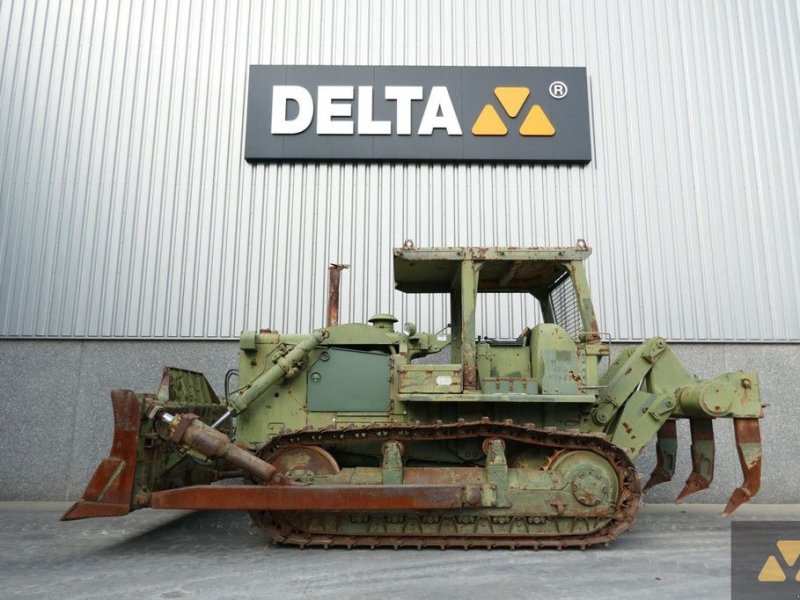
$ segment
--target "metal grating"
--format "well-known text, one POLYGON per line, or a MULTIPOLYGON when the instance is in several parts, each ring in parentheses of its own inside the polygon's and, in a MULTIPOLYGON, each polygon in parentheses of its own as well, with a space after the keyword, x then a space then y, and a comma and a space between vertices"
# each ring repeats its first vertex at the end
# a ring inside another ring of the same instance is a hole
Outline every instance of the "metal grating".
POLYGON ((553 312, 554 319, 556 323, 567 331, 570 336, 576 339, 578 335, 583 329, 583 325, 578 305, 577 297, 571 276, 567 275, 550 291, 549 298, 553 312))

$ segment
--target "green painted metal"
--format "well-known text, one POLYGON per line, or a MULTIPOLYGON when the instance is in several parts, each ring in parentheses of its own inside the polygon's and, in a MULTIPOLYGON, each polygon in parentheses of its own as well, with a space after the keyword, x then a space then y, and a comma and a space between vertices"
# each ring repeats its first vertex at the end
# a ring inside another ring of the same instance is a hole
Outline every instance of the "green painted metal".
MULTIPOLYGON (((605 370, 601 366, 610 353, 608 340, 600 331, 583 263, 591 250, 581 242, 575 248, 415 248, 410 243, 394 252, 396 288, 408 293, 445 293, 450 295, 450 329, 449 333, 395 332, 395 316, 378 313, 368 323, 339 324, 304 335, 288 335, 267 330, 243 332, 240 343, 239 390, 219 400, 199 373, 170 370, 157 396, 146 396, 140 433, 140 457, 132 508, 151 491, 211 480, 223 465, 156 434, 149 420, 164 411, 187 405, 209 424, 226 409, 235 415, 235 442, 257 453, 292 432, 312 431, 338 466, 333 472, 314 473, 303 467, 304 482, 315 485, 464 484, 467 505, 448 526, 459 535, 482 526, 524 535, 561 535, 577 531, 599 531, 616 513, 615 503, 635 488, 618 480, 619 466, 587 444, 570 449, 516 439, 517 433, 487 437, 454 433, 440 441, 414 438, 414 428, 463 423, 535 423, 538 428, 605 441, 624 461, 637 456, 658 434, 659 470, 650 485, 670 479, 676 460, 675 418, 692 418, 694 471, 683 494, 707 487, 713 475, 712 418, 758 419, 763 415, 757 374, 727 373, 705 381, 688 373, 662 337, 645 340, 640 346, 623 349, 605 370), (526 293, 539 300, 544 323, 519 323, 522 334, 517 340, 478 339, 474 323, 478 293, 526 293), (403 425, 404 441, 381 436, 380 425, 403 425), (423 364, 418 360, 447 351, 450 357, 423 364), (322 444, 323 432, 341 432, 333 443, 322 444), (361 438, 350 436, 368 424, 361 438)), ((736 431, 743 469, 761 469, 758 430, 743 422, 736 431)), ((339 518, 337 535, 366 535, 374 525, 372 516, 339 518)), ((447 535, 441 519, 414 523, 420 534, 447 535)), ((751 480, 738 495, 744 498, 758 487, 751 480)), ((328 523, 329 516, 317 515, 307 523, 328 523)), ((386 531, 402 523, 385 520, 380 524, 386 531)))
POLYGON ((675 416, 695 416, 706 415, 714 417, 743 417, 758 418, 762 415, 760 399, 759 384, 757 374, 750 372, 725 373, 710 380, 697 382, 680 388, 676 391, 678 406, 675 412, 675 416))
MULTIPOLYGON (((412 293, 450 293, 451 331, 446 340, 427 333, 404 334, 393 330, 393 315, 376 315, 373 324, 344 324, 325 329, 326 337, 301 366, 307 376, 276 383, 253 410, 242 412, 237 423, 237 438, 255 448, 268 441, 280 430, 373 422, 426 422, 485 416, 535 422, 552 427, 602 433, 632 456, 637 456, 669 418, 761 417, 758 377, 753 373, 730 373, 705 382, 689 374, 662 338, 651 338, 638 347, 624 348, 604 372, 600 362, 610 354, 608 342, 602 339, 583 263, 592 251, 582 243, 572 248, 415 248, 408 245, 394 251, 396 289, 412 293), (476 340, 475 313, 477 293, 527 292, 540 301, 545 322, 533 326, 516 343, 476 340), (571 335, 559 324, 549 294, 565 277, 571 278, 575 310, 580 318, 580 331, 571 335), (330 354, 361 347, 388 359, 388 385, 379 388, 377 380, 383 378, 387 365, 371 357, 338 370, 320 366, 320 350, 330 354), (353 401, 323 401, 348 381, 359 381, 363 389, 352 391, 353 401), (412 360, 450 348, 453 364, 411 364, 412 360), (312 383, 312 372, 324 375, 320 381, 312 383)), ((273 333, 245 334, 242 339, 241 381, 262 381, 265 363, 293 352, 306 338, 273 333)), ((242 402, 234 399, 228 404, 238 407, 242 402)))
POLYGON ((463 387, 462 365, 450 364, 410 364, 397 366, 398 384, 398 395, 438 394, 461 394, 463 387))
POLYGON ((381 483, 385 485, 398 485, 402 483, 403 479, 402 447, 398 442, 390 440, 385 443, 382 448, 381 483))
POLYGON ((491 439, 486 441, 485 445, 486 459, 486 471, 487 479, 495 493, 495 505, 498 507, 509 507, 510 503, 508 498, 509 490, 508 467, 505 452, 505 445, 502 440, 496 439, 491 439))
POLYGON ((613 431, 611 441, 616 445, 622 447, 631 458, 635 458, 656 434, 672 413, 675 407, 675 401, 673 397, 666 394, 660 395, 639 390, 634 392, 625 403, 618 417, 619 422, 613 431))
POLYGON ((591 254, 591 250, 584 246, 571 248, 406 248, 396 249, 394 255, 395 284, 398 290, 409 293, 449 293, 453 281, 458 280, 462 262, 473 262, 481 264, 486 274, 478 290, 501 292, 521 291, 526 292, 532 289, 545 287, 551 282, 554 274, 562 274, 568 264, 583 261, 591 254))
POLYGON ((363 351, 338 348, 330 348, 320 354, 319 359, 307 369, 307 403, 309 411, 346 412, 376 412, 389 413, 389 384, 390 362, 386 354, 374 354, 363 351))
MULTIPOLYGON (((258 398, 263 395, 272 387, 284 379, 293 377, 300 372, 302 361, 308 356, 309 352, 318 346, 328 335, 326 331, 317 331, 302 340, 286 353, 275 358, 273 366, 261 373, 245 384, 240 393, 228 399, 229 408, 233 414, 238 414, 243 412, 258 398)), ((251 351, 253 345, 249 335, 245 335, 246 346, 242 349, 246 352, 251 351)))
MULTIPOLYGON (((526 403, 535 404, 539 403, 546 404, 565 404, 570 403, 593 404, 597 401, 592 395, 556 395, 515 393, 511 392, 507 393, 498 392, 497 393, 449 394, 398 394, 399 399, 405 402, 456 403, 460 402, 467 403, 526 403)), ((514 385, 510 382, 505 382, 509 385, 514 385)))
POLYGON ((562 328, 555 323, 537 325, 532 331, 531 358, 534 379, 540 382, 542 394, 564 394, 569 395, 578 393, 581 375, 578 365, 578 356, 576 344, 562 328))

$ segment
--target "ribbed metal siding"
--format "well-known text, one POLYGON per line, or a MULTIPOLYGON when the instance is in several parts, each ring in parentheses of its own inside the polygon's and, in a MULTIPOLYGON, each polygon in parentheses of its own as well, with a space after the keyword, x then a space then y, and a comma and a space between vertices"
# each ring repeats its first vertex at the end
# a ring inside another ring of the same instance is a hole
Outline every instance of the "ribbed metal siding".
MULTIPOLYGON (((588 266, 603 329, 624 340, 660 334, 675 340, 800 340, 799 193, 800 19, 797 2, 677 2, 371 1, 212 2, 73 2, 0 2, 0 335, 225 338, 259 325, 300 332, 323 324, 327 262, 336 260, 354 265, 343 277, 343 320, 363 320, 370 312, 391 311, 429 330, 443 326, 447 317, 439 298, 406 300, 392 292, 390 249, 410 237, 419 245, 562 245, 583 237, 596 249, 588 266), (586 65, 590 78, 595 160, 588 166, 248 165, 242 158, 248 65, 258 63, 405 65, 586 65)), ((518 300, 510 309, 487 302, 479 332, 512 336, 529 319, 518 300)))

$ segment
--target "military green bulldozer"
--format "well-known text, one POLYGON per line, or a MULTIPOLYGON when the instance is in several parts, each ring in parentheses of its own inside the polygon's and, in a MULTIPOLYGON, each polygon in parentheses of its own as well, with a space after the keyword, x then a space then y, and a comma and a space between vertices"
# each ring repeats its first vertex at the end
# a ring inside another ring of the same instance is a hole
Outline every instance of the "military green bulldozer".
POLYGON ((338 324, 338 267, 332 266, 328 325, 307 335, 286 335, 266 329, 243 332, 239 341, 239 388, 218 396, 201 373, 167 367, 156 394, 112 391, 115 426, 111 455, 100 463, 82 498, 64 513, 63 520, 120 515, 139 509, 244 509, 278 543, 304 546, 387 547, 580 548, 607 543, 632 526, 643 493, 633 461, 653 438, 657 438, 657 465, 643 491, 674 476, 677 449, 676 420, 688 419, 692 436, 691 459, 693 468, 679 499, 711 485, 714 462, 713 419, 731 418, 744 479, 723 510, 726 516, 757 493, 760 483, 761 455, 759 419, 763 416, 757 374, 748 372, 727 373, 704 381, 688 373, 661 337, 623 350, 609 363, 609 338, 600 331, 584 267, 591 250, 581 241, 573 248, 416 248, 410 241, 394 251, 395 288, 407 294, 443 294, 449 297, 449 325, 438 334, 420 333, 411 322, 398 332, 392 315, 378 314, 365 323, 338 324), (518 339, 487 339, 476 332, 476 304, 481 294, 522 294, 539 304, 542 323, 527 323, 518 339))

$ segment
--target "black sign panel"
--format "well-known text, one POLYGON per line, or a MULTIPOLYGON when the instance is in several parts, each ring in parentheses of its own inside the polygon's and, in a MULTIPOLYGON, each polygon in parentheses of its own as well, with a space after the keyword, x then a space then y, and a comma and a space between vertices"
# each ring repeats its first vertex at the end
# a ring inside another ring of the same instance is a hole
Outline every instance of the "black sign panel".
POLYGON ((250 66, 245 157, 249 161, 302 160, 327 161, 473 161, 496 162, 567 162, 588 163, 592 158, 586 69, 574 67, 393 67, 340 66, 250 66))

